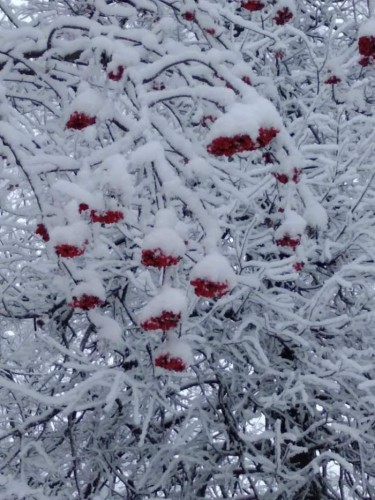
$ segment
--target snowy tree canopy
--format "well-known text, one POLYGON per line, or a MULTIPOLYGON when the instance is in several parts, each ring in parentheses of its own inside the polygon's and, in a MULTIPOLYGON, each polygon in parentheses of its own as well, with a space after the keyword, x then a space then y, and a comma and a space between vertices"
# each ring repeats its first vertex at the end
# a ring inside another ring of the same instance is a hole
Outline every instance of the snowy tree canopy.
POLYGON ((374 133, 375 22, 373 1, 275 0, 25 0, 20 4, 0 0, 0 200, 1 367, 0 380, 0 497, 8 499, 139 499, 335 500, 375 498, 374 427, 375 346, 372 326, 375 302, 374 133))

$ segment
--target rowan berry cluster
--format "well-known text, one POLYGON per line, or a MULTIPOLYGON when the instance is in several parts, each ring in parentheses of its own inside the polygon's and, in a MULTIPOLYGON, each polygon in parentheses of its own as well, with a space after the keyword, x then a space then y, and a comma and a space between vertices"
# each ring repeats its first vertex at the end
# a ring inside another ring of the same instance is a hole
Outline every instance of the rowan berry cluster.
POLYGON ((298 246, 299 246, 301 241, 301 237, 297 236, 294 238, 288 235, 285 235, 281 238, 276 240, 276 244, 279 246, 284 247, 288 247, 295 251, 298 246))
POLYGON ((334 75, 332 75, 327 80, 326 79, 324 83, 333 85, 337 84, 341 82, 341 79, 338 77, 334 75))
POLYGON ((66 124, 66 128, 68 129, 81 130, 96 123, 96 118, 95 116, 91 117, 87 115, 84 113, 74 112, 70 117, 67 123, 66 124))
POLYGON ((268 129, 262 127, 259 129, 259 133, 256 142, 252 140, 248 134, 240 134, 230 137, 226 137, 222 136, 215 139, 207 146, 207 152, 216 156, 233 156, 234 154, 246 151, 252 151, 266 146, 275 138, 279 131, 272 127, 268 129))
POLYGON ((69 303, 69 306, 75 309, 81 309, 86 311, 95 308, 104 304, 103 300, 102 302, 97 296, 84 294, 80 297, 73 297, 73 299, 71 303, 69 303))
POLYGON ((262 10, 265 6, 265 4, 258 0, 249 0, 247 1, 246 1, 241 4, 242 8, 243 8, 252 12, 258 11, 262 10))
POLYGON ((124 73, 125 68, 121 65, 119 65, 116 72, 112 71, 111 70, 108 74, 108 78, 114 81, 120 81, 124 73))
POLYGON ((120 211, 110 210, 103 212, 99 213, 95 210, 91 210, 90 215, 90 219, 92 223, 112 224, 117 223, 124 219, 124 214, 120 211))
POLYGON ((279 173, 275 172, 271 174, 278 180, 276 181, 280 182, 282 184, 287 184, 291 179, 296 185, 299 181, 299 177, 301 173, 301 170, 295 167, 294 169, 293 167, 293 172, 291 178, 286 174, 284 173, 279 173))
POLYGON ((284 7, 276 12, 276 14, 273 19, 276 25, 283 25, 290 21, 293 17, 293 13, 290 11, 288 7, 284 7))
POLYGON ((74 245, 66 244, 59 244, 54 247, 57 255, 64 258, 74 258, 83 255, 85 251, 84 247, 81 248, 74 245))
POLYGON ((37 225, 35 232, 35 234, 39 235, 45 242, 48 242, 50 239, 50 237, 46 227, 44 224, 41 223, 37 225))
POLYGON ((218 282, 197 278, 190 282, 194 289, 195 294, 199 297, 212 298, 219 298, 227 294, 229 291, 228 282, 218 282))
POLYGON ((154 365, 157 367, 163 368, 170 371, 182 372, 186 369, 186 365, 182 359, 178 357, 173 357, 169 354, 160 354, 154 361, 154 365))
POLYGON ((358 41, 358 45, 359 53, 364 56, 370 57, 375 55, 375 36, 361 36, 358 41))
POLYGON ((172 255, 168 255, 164 254, 160 248, 155 249, 148 249, 142 250, 142 264, 146 266, 154 267, 159 268, 163 268, 174 265, 178 264, 181 258, 182 257, 172 255))
POLYGON ((181 313, 174 313, 170 311, 163 310, 160 316, 154 317, 149 318, 142 322, 140 326, 147 331, 160 330, 167 331, 176 327, 181 319, 181 313))

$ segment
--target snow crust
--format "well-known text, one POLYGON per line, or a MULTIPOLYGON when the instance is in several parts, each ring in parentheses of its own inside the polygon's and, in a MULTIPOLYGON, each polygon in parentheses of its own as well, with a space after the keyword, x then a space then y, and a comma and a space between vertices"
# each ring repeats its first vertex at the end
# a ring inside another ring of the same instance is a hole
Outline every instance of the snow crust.
POLYGON ((101 197, 96 194, 90 192, 76 183, 60 179, 53 184, 52 188, 75 199, 79 203, 83 202, 89 204, 90 208, 99 209, 104 209, 104 203, 101 197))
POLYGON ((169 335, 168 340, 164 343, 156 350, 155 354, 155 358, 161 355, 168 354, 174 358, 180 358, 184 363, 188 367, 193 363, 194 359, 191 347, 188 343, 178 338, 173 335, 169 335))
POLYGON ((209 144, 215 138, 223 136, 228 137, 240 134, 242 135, 247 134, 255 142, 259 134, 259 128, 275 128, 279 130, 282 128, 282 120, 273 104, 260 96, 256 103, 248 104, 243 104, 237 103, 231 106, 228 111, 214 122, 210 131, 207 135, 207 140, 209 144))
POLYGON ((71 245, 82 246, 89 237, 90 235, 89 229, 87 225, 82 221, 77 221, 77 222, 64 226, 60 226, 53 228, 50 232, 50 240, 52 244, 67 244, 71 245))
POLYGON ((192 174, 201 178, 204 179, 208 177, 212 174, 212 168, 210 164, 205 160, 202 158, 195 158, 191 160, 190 160, 186 167, 187 167, 187 169, 191 170, 192 174))
POLYGON ((192 270, 190 277, 191 280, 199 278, 216 282, 227 282, 229 289, 233 288, 237 282, 237 277, 232 268, 228 260, 223 256, 218 253, 213 253, 205 256, 201 261, 196 264, 192 270))
POLYGON ((99 298, 100 300, 105 301, 106 295, 105 289, 99 277, 94 274, 92 274, 87 281, 83 281, 74 287, 71 293, 71 298, 76 297, 80 297, 85 294, 88 295, 92 295, 99 298))
POLYGON ((336 77, 341 79, 342 81, 345 77, 345 71, 342 64, 340 61, 331 59, 327 62, 326 67, 326 78, 328 78, 331 76, 336 76, 336 77))
POLYGON ((322 205, 316 200, 314 196, 306 184, 302 183, 299 187, 299 192, 303 201, 305 205, 305 210, 303 216, 307 223, 308 224, 313 227, 322 230, 326 230, 328 225, 328 216, 326 211, 322 205))
POLYGON ((155 219, 155 225, 159 228, 171 228, 171 229, 175 228, 178 221, 176 214, 174 210, 170 208, 166 209, 162 209, 157 212, 155 219))
POLYGON ((359 27, 359 37, 364 36, 374 36, 375 38, 375 17, 369 19, 365 22, 359 27))
POLYGON ((80 113, 84 113, 89 116, 96 116, 101 108, 104 104, 104 100, 102 96, 96 91, 92 89, 87 87, 87 84, 80 87, 76 96, 72 102, 69 108, 69 112, 71 113, 75 111, 80 113))
POLYGON ((275 232, 275 238, 279 239, 286 235, 288 235, 292 237, 300 235, 304 232, 306 225, 306 220, 293 210, 287 209, 285 212, 285 220, 275 232))
POLYGON ((97 330, 98 336, 101 337, 118 346, 119 345, 123 344, 122 333, 122 329, 120 325, 115 320, 108 316, 103 315, 96 311, 89 311, 88 316, 91 322, 96 326, 97 330))
POLYGON ((187 299, 184 291, 167 286, 146 305, 140 312, 139 317, 140 323, 152 317, 157 317, 164 311, 171 312, 175 314, 181 313, 181 315, 185 314, 187 307, 187 299))
POLYGON ((107 184, 114 192, 127 198, 131 198, 134 189, 132 177, 127 170, 127 161, 121 154, 116 154, 108 157, 103 161, 100 176, 99 183, 103 185, 107 184))
POLYGON ((183 240, 176 231, 170 228, 164 227, 158 227, 153 230, 148 234, 145 237, 142 244, 142 249, 147 250, 155 249, 159 249, 165 254, 175 256, 181 256, 185 254, 185 244, 183 240))

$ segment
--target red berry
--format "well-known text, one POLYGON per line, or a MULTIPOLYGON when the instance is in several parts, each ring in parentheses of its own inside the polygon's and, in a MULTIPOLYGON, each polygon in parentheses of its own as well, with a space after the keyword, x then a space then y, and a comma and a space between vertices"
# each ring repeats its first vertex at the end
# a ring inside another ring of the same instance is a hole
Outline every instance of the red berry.
POLYGON ((105 303, 98 298, 98 297, 91 295, 84 294, 80 297, 73 297, 73 298, 72 302, 68 304, 70 307, 85 310, 89 310, 94 308, 98 306, 101 306, 105 303))
POLYGON ((83 113, 74 112, 70 117, 67 123, 66 124, 66 128, 71 129, 77 130, 81 130, 96 123, 96 117, 91 117, 83 113))
POLYGON ((298 245, 299 247, 301 239, 301 235, 299 235, 294 238, 293 238, 288 235, 286 235, 279 239, 275 241, 278 246, 284 247, 288 247, 295 251, 298 245))
POLYGON ((178 264, 182 257, 178 256, 168 255, 164 254, 160 248, 156 249, 152 249, 142 250, 142 264, 146 266, 154 267, 159 268, 163 268, 178 264))
POLYGON ((358 45, 359 53, 364 56, 370 57, 375 55, 375 37, 373 36, 361 36, 358 41, 358 45))
POLYGON ((56 254, 60 256, 61 257, 68 258, 72 258, 77 257, 83 255, 85 251, 85 247, 80 248, 74 245, 66 244, 59 244, 54 247, 55 249, 56 254))
POLYGON ((293 264, 293 268, 298 272, 299 272, 303 270, 305 264, 302 262, 297 262, 293 264))
POLYGON ((204 31, 212 36, 214 36, 216 32, 215 29, 216 28, 205 28, 204 31))
POLYGON ((78 208, 79 212, 80 213, 81 213, 88 210, 89 209, 89 205, 85 203, 80 203, 78 208))
POLYGON ((285 7, 277 11, 275 16, 273 19, 277 26, 278 25, 283 25, 290 21, 293 17, 293 13, 290 11, 288 7, 285 7))
POLYGON ((167 331, 176 327, 181 319, 181 314, 163 310, 160 316, 150 318, 142 322, 140 326, 146 331, 159 330, 167 331))
POLYGON ((248 85, 251 86, 252 84, 250 77, 249 77, 245 75, 245 76, 242 77, 241 80, 248 85))
POLYGON ((91 222, 95 223, 110 224, 117 223, 123 219, 124 218, 124 214, 120 211, 114 211, 110 210, 103 212, 99 213, 95 210, 91 210, 90 215, 91 222))
POLYGON ((39 235, 45 242, 48 242, 50 239, 50 237, 46 227, 44 224, 41 223, 37 225, 35 232, 35 234, 39 235))
MULTIPOLYGON (((290 178, 287 174, 281 173, 272 173, 273 176, 282 184, 286 184, 289 182, 290 178)), ((294 167, 291 179, 293 182, 297 184, 299 180, 299 177, 301 173, 301 169, 294 167)))
POLYGON ((201 279, 193 279, 190 283, 194 288, 195 295, 200 297, 211 298, 219 298, 227 294, 229 291, 228 282, 217 282, 209 280, 201 279))
POLYGON ((124 66, 120 65, 117 68, 117 72, 111 71, 108 74, 108 78, 114 81, 120 81, 124 73, 124 66))
POLYGON ((178 357, 173 357, 169 354, 168 353, 166 354, 162 354, 157 357, 154 361, 154 365, 157 367, 163 368, 170 371, 182 372, 186 369, 186 365, 182 359, 178 357))
POLYGON ((272 174, 277 180, 279 182, 282 184, 287 184, 289 180, 289 178, 286 174, 272 173, 272 174))
POLYGON ((294 166, 293 171, 292 181, 297 184, 299 181, 299 177, 301 174, 301 169, 295 167, 294 166))
POLYGON ((252 12, 262 10, 265 6, 261 1, 257 0, 247 0, 241 4, 241 7, 252 12))
POLYGON ((281 50, 277 50, 275 53, 275 58, 278 60, 280 60, 284 58, 285 56, 285 52, 281 50))
POLYGON ((195 12, 189 11, 182 13, 182 17, 187 21, 195 21, 195 12))

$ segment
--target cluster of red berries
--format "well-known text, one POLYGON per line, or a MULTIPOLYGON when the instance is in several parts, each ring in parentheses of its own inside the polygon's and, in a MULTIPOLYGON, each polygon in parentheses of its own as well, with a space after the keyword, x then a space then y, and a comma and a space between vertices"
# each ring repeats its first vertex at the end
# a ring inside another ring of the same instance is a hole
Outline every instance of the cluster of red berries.
POLYGON ((85 310, 86 311, 102 305, 105 303, 98 298, 98 297, 91 295, 84 294, 80 297, 73 297, 73 298, 72 302, 68 304, 72 308, 85 310))
POLYGON ((255 142, 251 139, 249 135, 241 135, 239 134, 232 137, 224 137, 222 136, 215 139, 207 146, 207 152, 216 156, 227 156, 229 157, 237 153, 248 151, 252 151, 266 146, 275 138, 279 131, 273 127, 268 129, 262 127, 259 130, 259 134, 255 142))
POLYGON ((108 74, 108 78, 114 81, 120 81, 124 73, 125 68, 121 65, 120 64, 117 68, 117 72, 111 71, 108 74))
POLYGON ((174 313, 170 311, 162 311, 161 315, 156 317, 152 317, 142 322, 140 326, 146 331, 159 330, 167 331, 176 327, 181 319, 181 313, 174 313))
POLYGON ((110 210, 103 212, 99 213, 95 210, 91 210, 90 214, 90 218, 91 222, 95 223, 110 224, 117 223, 124 219, 124 214, 120 211, 110 210))
POLYGON ((183 13, 182 16, 186 21, 195 21, 196 17, 195 16, 195 12, 191 11, 187 11, 183 13))
POLYGON ((68 129, 81 130, 96 123, 96 117, 91 117, 87 115, 84 113, 74 112, 70 117, 67 123, 66 124, 66 128, 68 129))
POLYGON ((218 282, 197 278, 190 282, 194 289, 195 295, 199 297, 212 298, 219 298, 225 295, 229 292, 228 283, 226 282, 218 282))
POLYGON ((66 244, 59 244, 54 247, 57 255, 64 258, 73 258, 78 257, 84 254, 85 250, 85 246, 81 248, 74 245, 66 244))
POLYGON ((44 224, 41 223, 37 225, 35 232, 35 234, 39 235, 45 242, 48 242, 50 239, 50 237, 46 227, 44 224))
POLYGON ((236 135, 232 137, 224 137, 222 136, 214 139, 207 147, 207 151, 211 154, 218 156, 227 156, 229 157, 237 153, 245 151, 250 151, 255 149, 255 144, 252 140, 248 135, 236 135))
POLYGON ((164 254, 160 248, 155 249, 148 249, 142 250, 142 264, 146 266, 154 267, 159 268, 163 268, 178 264, 181 258, 181 257, 177 256, 169 255, 164 254))
POLYGON ((295 251, 298 246, 299 246, 301 241, 301 237, 300 236, 296 236, 295 238, 290 237, 289 235, 286 235, 281 238, 275 241, 278 246, 284 247, 288 247, 295 251))
POLYGON ((332 75, 323 83, 328 84, 334 85, 337 84, 341 82, 341 79, 338 77, 334 75, 332 75))
POLYGON ((375 36, 361 36, 358 41, 358 45, 359 53, 364 56, 370 57, 375 55, 375 36))
POLYGON ((283 25, 290 21, 293 17, 293 13, 290 11, 288 7, 285 7, 277 11, 275 16, 273 19, 276 25, 283 25))
POLYGON ((186 365, 182 359, 178 357, 173 357, 169 354, 160 354, 154 361, 154 365, 157 367, 163 368, 170 371, 181 372, 185 370, 186 369, 186 365))
MULTIPOLYGON (((90 210, 90 219, 92 223, 111 224, 117 223, 124 219, 124 215, 122 211, 116 210, 108 210, 103 212, 99 212, 95 210, 90 210)), ((88 211, 90 207, 87 203, 80 203, 78 209, 80 213, 88 211)))
POLYGON ((247 0, 241 4, 241 7, 252 12, 258 11, 262 10, 265 6, 265 4, 258 0, 247 0))
MULTIPOLYGON (((289 182, 290 178, 287 174, 279 173, 272 173, 272 174, 277 180, 279 182, 282 184, 286 184, 289 182)), ((294 167, 293 169, 293 173, 291 179, 293 182, 297 184, 299 180, 299 177, 301 173, 301 169, 294 167)))
POLYGON ((364 67, 375 64, 375 36, 361 36, 358 41, 358 46, 359 52, 363 57, 360 59, 359 64, 364 67))
POLYGON ((261 147, 265 147, 276 137, 279 132, 279 130, 274 128, 274 127, 269 128, 265 128, 261 127, 259 130, 259 134, 257 138, 257 148, 261 147))

